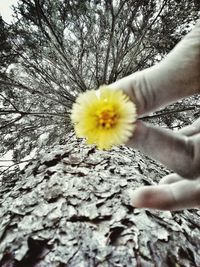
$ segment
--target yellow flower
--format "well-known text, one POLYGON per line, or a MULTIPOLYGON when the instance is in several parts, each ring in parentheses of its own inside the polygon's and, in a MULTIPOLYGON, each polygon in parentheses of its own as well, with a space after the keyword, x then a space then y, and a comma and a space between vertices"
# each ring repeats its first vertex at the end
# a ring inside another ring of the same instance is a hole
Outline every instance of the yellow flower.
POLYGON ((91 90, 79 95, 72 109, 71 118, 74 125, 75 131, 77 136, 85 138, 88 144, 95 144, 98 148, 103 149, 108 149, 114 145, 118 145, 127 142, 133 133, 134 127, 135 127, 134 123, 136 119, 136 109, 134 103, 130 101, 128 97, 120 90, 112 90, 105 86, 101 86, 98 91, 91 90))

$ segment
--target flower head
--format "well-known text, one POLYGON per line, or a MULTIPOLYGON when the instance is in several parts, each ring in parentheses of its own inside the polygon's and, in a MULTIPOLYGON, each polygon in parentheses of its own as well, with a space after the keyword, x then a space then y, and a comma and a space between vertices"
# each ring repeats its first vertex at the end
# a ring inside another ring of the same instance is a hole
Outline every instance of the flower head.
POLYGON ((134 123, 136 119, 136 109, 134 103, 130 101, 128 97, 120 90, 113 90, 105 86, 101 86, 98 91, 91 90, 79 95, 77 99, 75 104, 73 105, 71 117, 75 130, 77 136, 80 137, 86 138, 88 144, 95 144, 98 148, 103 149, 108 149, 114 145, 118 145, 127 142, 130 137, 133 133, 134 127, 135 127, 134 123))

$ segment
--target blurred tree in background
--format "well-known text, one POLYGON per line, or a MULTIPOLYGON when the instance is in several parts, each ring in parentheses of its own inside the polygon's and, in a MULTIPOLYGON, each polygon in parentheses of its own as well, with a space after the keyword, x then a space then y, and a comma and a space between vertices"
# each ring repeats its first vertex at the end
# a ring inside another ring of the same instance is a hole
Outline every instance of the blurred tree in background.
MULTIPOLYGON (((67 134, 71 129, 69 116, 71 107, 78 93, 110 83, 134 72, 151 66, 163 58, 192 27, 200 15, 200 5, 198 1, 157 0, 138 0, 134 1, 126 0, 47 0, 20 0, 14 12, 15 20, 12 25, 6 26, 4 22, 0 17, 0 60, 1 64, 0 75, 0 141, 2 145, 0 149, 0 156, 6 155, 7 151, 12 151, 14 164, 18 163, 28 155, 46 146, 64 142, 67 134)), ((157 124, 161 124, 170 128, 179 128, 191 122, 194 118, 199 116, 199 108, 198 104, 199 98, 195 97, 179 102, 144 119, 157 124)))
POLYGON ((16 55, 13 51, 12 48, 12 44, 10 38, 10 30, 8 26, 7 27, 1 16, 0 17, 0 70, 1 76, 6 70, 6 69, 11 63, 15 62, 15 59, 16 55))

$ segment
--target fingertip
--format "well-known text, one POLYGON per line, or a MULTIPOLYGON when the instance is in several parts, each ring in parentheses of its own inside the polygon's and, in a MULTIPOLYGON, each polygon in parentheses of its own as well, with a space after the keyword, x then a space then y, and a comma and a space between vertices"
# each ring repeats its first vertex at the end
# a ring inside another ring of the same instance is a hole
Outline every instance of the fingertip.
POLYGON ((167 185, 162 185, 164 186, 146 186, 136 189, 133 193, 131 197, 131 201, 132 205, 136 208, 144 208, 153 209, 166 210, 170 210, 173 208, 172 206, 174 202, 174 199, 172 194, 167 185))
POLYGON ((131 202, 134 207, 140 208, 144 208, 148 206, 152 202, 153 194, 152 190, 148 187, 150 186, 145 186, 137 189, 133 192, 131 198, 131 202))

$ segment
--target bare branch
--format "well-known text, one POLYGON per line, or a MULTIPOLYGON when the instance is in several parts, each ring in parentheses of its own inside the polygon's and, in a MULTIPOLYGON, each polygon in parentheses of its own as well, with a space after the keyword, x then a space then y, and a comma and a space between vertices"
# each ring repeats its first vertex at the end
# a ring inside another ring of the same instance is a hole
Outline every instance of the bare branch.
POLYGON ((143 120, 149 119, 156 118, 169 115, 169 114, 173 114, 178 113, 189 111, 196 110, 196 107, 194 106, 190 107, 188 107, 180 109, 171 110, 164 112, 159 112, 158 114, 146 116, 141 117, 140 119, 143 120))

